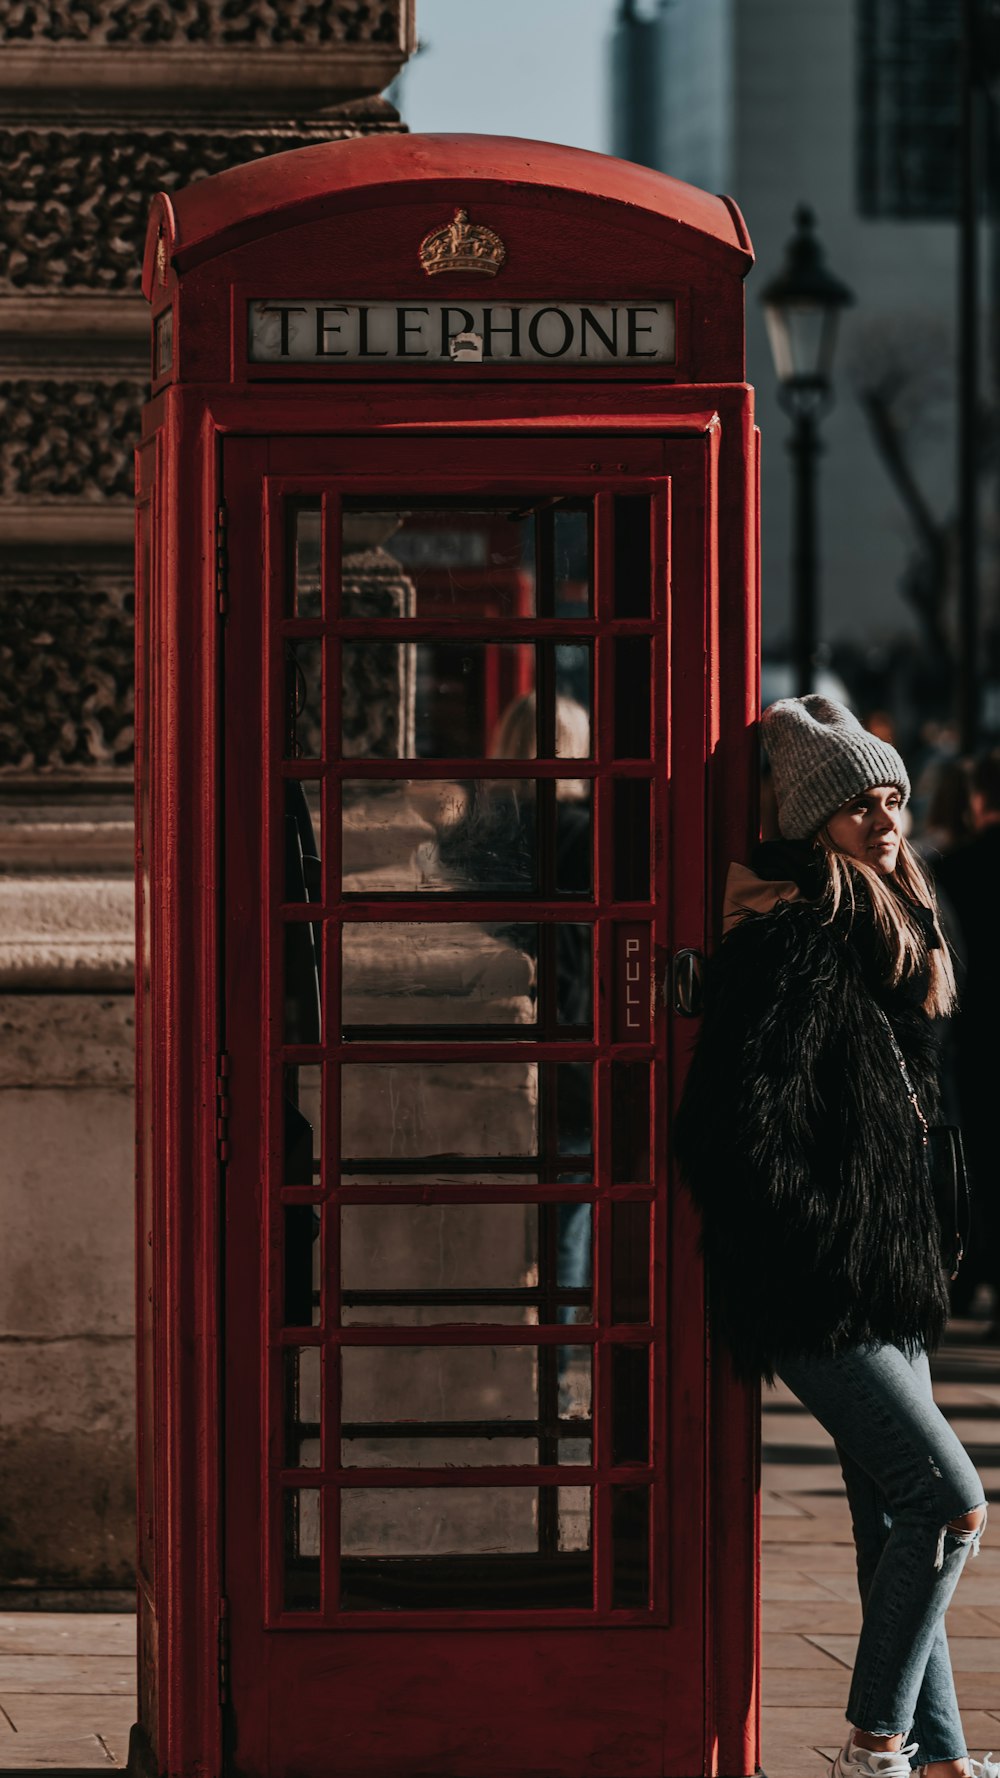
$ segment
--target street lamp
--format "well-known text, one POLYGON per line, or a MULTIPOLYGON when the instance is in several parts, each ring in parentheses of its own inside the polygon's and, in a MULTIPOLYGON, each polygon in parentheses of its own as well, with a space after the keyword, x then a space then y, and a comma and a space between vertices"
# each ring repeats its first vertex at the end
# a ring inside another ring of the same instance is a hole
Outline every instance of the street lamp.
POLYGON ((778 381, 778 400, 794 422, 788 444, 795 468, 795 497, 792 562, 794 597, 794 669, 798 696, 811 691, 817 639, 816 465, 821 449, 817 422, 832 403, 831 369, 840 311, 855 300, 851 291, 826 269, 811 209, 801 205, 795 213, 796 230, 788 244, 784 267, 760 294, 778 381))

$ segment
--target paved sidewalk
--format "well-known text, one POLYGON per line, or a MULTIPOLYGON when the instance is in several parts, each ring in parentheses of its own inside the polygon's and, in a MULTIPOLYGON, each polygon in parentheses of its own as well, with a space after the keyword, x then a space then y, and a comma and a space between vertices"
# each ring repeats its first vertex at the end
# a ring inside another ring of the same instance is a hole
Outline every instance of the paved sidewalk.
MULTIPOLYGON (((846 1736, 845 1707, 860 1620, 850 1519, 833 1442, 783 1385, 762 1393, 763 1471, 763 1768, 769 1778, 829 1778, 829 1764, 846 1736)), ((1000 1505, 992 1505, 989 1527, 978 1558, 966 1566, 946 1619, 957 1690, 971 1753, 1000 1752, 1000 1505)), ((933 1365, 936 1398, 979 1469, 989 1503, 1000 1503, 1000 1347, 975 1343, 983 1323, 955 1321, 933 1365)))
MULTIPOLYGON (((781 1385, 764 1393, 763 1707, 763 1766, 768 1778, 829 1778, 829 1764, 845 1735, 844 1707, 860 1618, 849 1517, 832 1441, 781 1385)), ((135 1619, 129 1613, 0 1612, 0 1772, 123 1770, 135 1708, 135 1619)), ((958 1692, 972 1752, 1000 1751, 1000 1511, 996 1506, 980 1557, 966 1568, 947 1619, 958 1692)), ((989 1501, 1000 1503, 1000 1349, 974 1343, 981 1324, 956 1322, 934 1366, 936 1395, 980 1470, 989 1501)))

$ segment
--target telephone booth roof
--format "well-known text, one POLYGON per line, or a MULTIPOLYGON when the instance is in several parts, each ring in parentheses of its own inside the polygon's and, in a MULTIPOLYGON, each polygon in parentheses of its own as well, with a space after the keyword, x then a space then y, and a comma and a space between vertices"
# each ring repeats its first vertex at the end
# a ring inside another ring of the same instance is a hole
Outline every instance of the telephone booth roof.
POLYGON ((729 197, 718 197, 656 171, 590 151, 527 139, 458 134, 368 136, 316 145, 260 159, 210 177, 153 202, 142 275, 144 292, 151 302, 155 296, 158 242, 162 261, 181 274, 231 250, 303 224, 325 219, 335 210, 353 211, 435 197, 448 201, 457 186, 488 200, 527 198, 570 212, 582 202, 592 209, 624 211, 643 231, 659 233, 664 244, 683 241, 705 258, 742 278, 753 264, 752 247, 738 206, 729 197))

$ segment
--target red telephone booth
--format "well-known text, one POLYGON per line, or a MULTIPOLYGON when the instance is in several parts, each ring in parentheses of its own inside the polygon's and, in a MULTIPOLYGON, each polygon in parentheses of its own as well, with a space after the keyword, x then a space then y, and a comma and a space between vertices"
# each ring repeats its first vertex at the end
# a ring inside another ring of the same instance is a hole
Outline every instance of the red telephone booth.
POLYGON ((552 145, 486 138, 402 136, 314 146, 223 173, 153 205, 144 277, 153 315, 153 389, 138 457, 140 1708, 131 1765, 143 1773, 284 1778, 678 1778, 753 1774, 757 1763, 756 1404, 708 1343, 694 1209, 670 1176, 670 1121, 696 1025, 700 955, 713 940, 724 866, 754 835, 757 655, 756 451, 743 354, 743 282, 752 251, 736 206, 636 166, 552 145))

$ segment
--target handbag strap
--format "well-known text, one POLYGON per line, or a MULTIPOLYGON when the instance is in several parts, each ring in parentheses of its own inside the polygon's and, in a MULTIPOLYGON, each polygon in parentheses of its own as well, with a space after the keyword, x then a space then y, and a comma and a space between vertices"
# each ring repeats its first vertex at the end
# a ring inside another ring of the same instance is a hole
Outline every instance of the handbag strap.
POLYGON ((920 1105, 917 1093, 909 1073, 905 1059, 889 1020, 882 1007, 875 1002, 875 1009, 885 1026, 893 1052, 903 1080, 907 1095, 913 1107, 920 1128, 922 1145, 926 1146, 928 1142, 928 1122, 920 1105))

